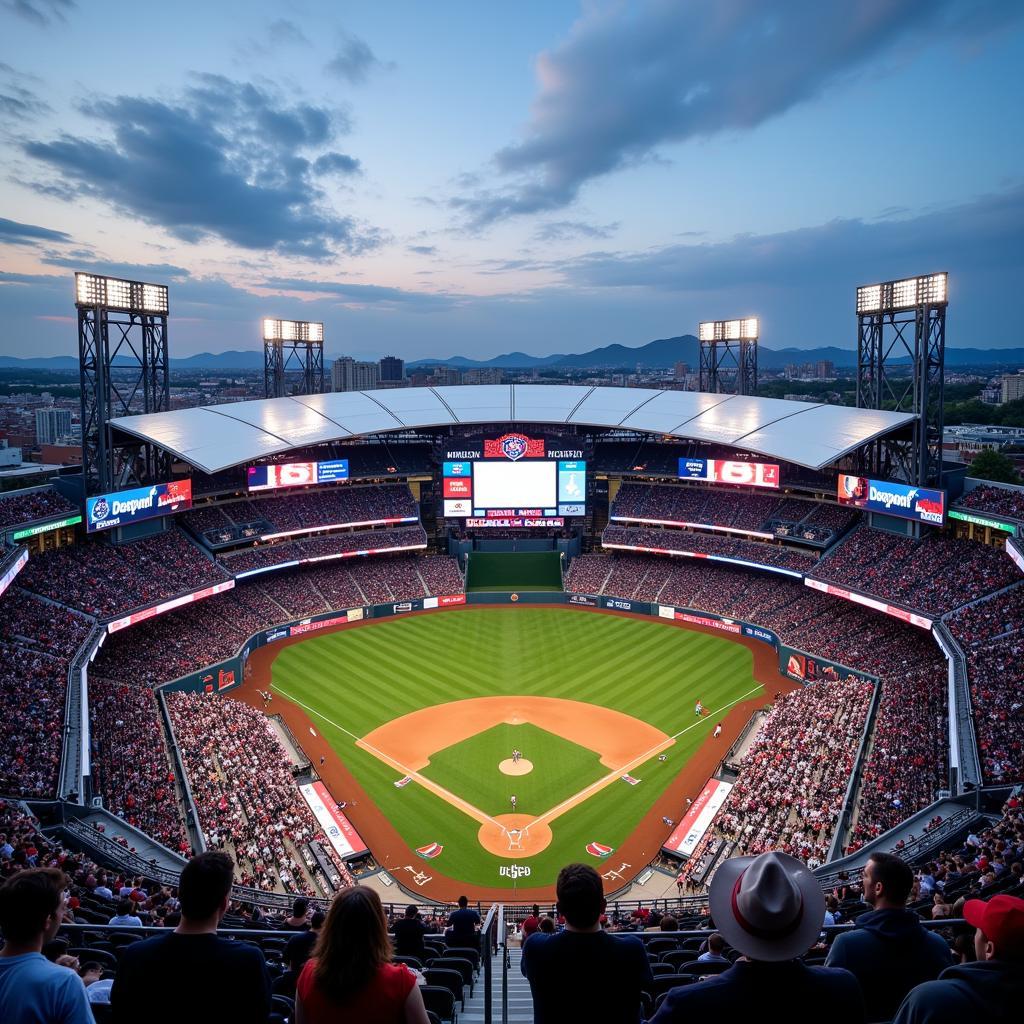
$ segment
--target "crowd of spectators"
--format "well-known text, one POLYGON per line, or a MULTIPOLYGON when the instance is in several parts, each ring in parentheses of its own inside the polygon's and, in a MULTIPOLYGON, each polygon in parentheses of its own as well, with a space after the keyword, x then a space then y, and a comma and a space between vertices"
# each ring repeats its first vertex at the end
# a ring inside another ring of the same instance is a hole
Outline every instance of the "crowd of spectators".
POLYGON ((967 607, 947 618, 946 623, 966 655, 973 714, 982 770, 987 783, 998 783, 1024 780, 1024 583, 986 600, 967 607))
POLYGON ((791 569, 800 572, 810 572, 816 564, 817 554, 781 545, 741 540, 728 536, 703 534, 681 529, 660 529, 608 525, 602 536, 602 545, 632 546, 657 550, 694 552, 733 558, 791 569))
POLYGON ((977 487, 961 496, 955 503, 959 507, 1005 516, 1024 521, 1024 490, 1017 490, 985 484, 977 487))
POLYGON ((822 594, 794 581, 694 560, 674 560, 644 555, 588 555, 574 559, 566 576, 567 590, 666 603, 740 619, 771 629, 788 645, 809 653, 807 678, 825 677, 819 659, 825 659, 878 677, 882 681, 873 735, 880 740, 869 749, 864 768, 871 785, 862 787, 858 807, 858 843, 929 804, 947 776, 947 663, 928 632, 857 604, 822 594), (893 769, 889 763, 895 749, 906 766, 893 769))
POLYGON ((153 537, 118 546, 111 545, 100 539, 41 553, 30 558, 18 579, 19 585, 38 594, 101 618, 106 618, 221 582, 227 578, 222 569, 204 555, 177 530, 173 529, 153 537))
POLYGON ((399 528, 349 531, 295 541, 269 544, 222 556, 222 565, 233 574, 293 561, 300 561, 359 551, 426 546, 426 533, 419 524, 399 528))
POLYGON ((59 515, 67 516, 80 510, 56 490, 48 488, 36 491, 0 495, 0 530, 59 515))
POLYGON ((98 654, 92 671, 102 677, 134 685, 156 685, 234 656, 249 636, 275 624, 324 612, 367 604, 421 598, 430 594, 460 593, 464 588, 455 560, 444 556, 394 556, 326 562, 242 581, 229 591, 151 619, 111 635, 98 654))
POLYGON ((354 880, 329 843, 298 790, 287 754, 264 713, 243 703, 211 695, 178 692, 166 694, 167 707, 208 848, 228 851, 236 864, 238 882, 267 892, 282 891, 305 895, 323 895, 331 889, 318 892, 314 882, 314 860, 307 847, 316 840, 333 863, 339 878, 349 886, 354 880))
POLYGON ((175 783, 175 774, 168 756, 156 697, 149 687, 131 683, 112 682, 93 672, 89 679, 89 699, 91 758, 93 784, 103 798, 105 808, 152 837, 170 849, 187 857, 192 852, 182 821, 175 783))
MULTIPOLYGON (((825 861, 843 802, 871 700, 872 684, 851 676, 778 696, 749 751, 742 760, 740 773, 707 841, 710 845, 716 836, 725 846, 725 856, 747 856, 777 849, 803 860, 813 867, 825 861)), ((714 869, 703 874, 702 884, 709 884, 714 869)), ((692 858, 694 868, 701 862, 700 854, 692 858)), ((690 871, 683 870, 683 879, 688 879, 690 871)))
POLYGON ((251 536, 304 530, 350 524, 384 523, 404 518, 418 518, 418 507, 407 484, 382 485, 337 485, 321 490, 302 490, 193 508, 182 516, 183 524, 195 534, 212 544, 221 544, 251 536))
POLYGON ((62 747, 66 690, 69 664, 91 629, 88 621, 64 608, 41 601, 13 588, 0 597, 0 767, 0 792, 28 798, 49 798, 55 795, 62 747))
POLYGON ((919 541, 862 526, 823 558, 813 573, 817 578, 874 595, 890 601, 934 615, 940 615, 1018 581, 1022 575, 1002 551, 979 542, 935 535, 919 541))

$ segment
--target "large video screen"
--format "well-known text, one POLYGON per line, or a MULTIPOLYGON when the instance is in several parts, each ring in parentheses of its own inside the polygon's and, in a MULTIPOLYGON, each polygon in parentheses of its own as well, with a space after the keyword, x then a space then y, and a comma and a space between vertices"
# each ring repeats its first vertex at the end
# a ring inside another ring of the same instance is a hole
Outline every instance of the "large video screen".
POLYGON ((252 492, 347 481, 349 477, 349 463, 347 459, 330 461, 256 465, 249 467, 247 473, 248 490, 252 492))
POLYGON ((445 461, 443 469, 443 514, 447 518, 502 521, 505 526, 512 520, 531 520, 521 525, 556 525, 550 522, 539 522, 554 517, 584 516, 586 512, 586 462, 578 460, 550 460, 512 461, 502 460, 445 461))
POLYGON ((146 487, 88 498, 86 502, 86 523, 88 533, 131 524, 155 517, 186 511, 192 507, 191 480, 178 480, 146 487))
POLYGON ((780 485, 780 465, 755 462, 694 458, 679 458, 678 474, 679 478, 704 480, 710 482, 778 489, 780 485))
POLYGON ((944 522, 946 509, 946 491, 919 487, 888 481, 881 481, 853 475, 839 474, 836 497, 840 503, 923 523, 940 525, 944 522))

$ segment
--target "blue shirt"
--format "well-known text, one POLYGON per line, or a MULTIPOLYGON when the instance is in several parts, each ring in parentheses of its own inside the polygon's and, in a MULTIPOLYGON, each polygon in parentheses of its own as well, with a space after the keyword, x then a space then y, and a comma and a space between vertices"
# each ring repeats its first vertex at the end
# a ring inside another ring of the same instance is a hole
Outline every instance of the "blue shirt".
POLYGON ((94 1019, 87 1000, 85 988, 81 979, 73 970, 53 964, 39 953, 30 953, 11 957, 0 957, 0 1003, 4 1024, 94 1024, 94 1019))

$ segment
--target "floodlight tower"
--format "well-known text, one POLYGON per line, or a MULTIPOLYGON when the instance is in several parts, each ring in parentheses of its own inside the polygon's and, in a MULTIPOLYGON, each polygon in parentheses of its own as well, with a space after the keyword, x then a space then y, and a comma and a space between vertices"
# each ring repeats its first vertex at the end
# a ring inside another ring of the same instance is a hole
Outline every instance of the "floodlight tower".
POLYGON ((698 336, 700 351, 700 391, 704 392, 752 395, 756 392, 758 377, 758 361, 757 348, 759 325, 758 318, 700 322, 698 336))
POLYGON ((918 486, 941 486, 942 460, 945 323, 948 301, 947 272, 857 287, 856 306, 858 325, 857 408, 914 413, 911 441, 887 440, 876 442, 869 454, 873 464, 869 469, 884 477, 893 477, 918 486))
POLYGON ((80 368, 83 476, 86 496, 105 493, 131 487, 170 479, 171 456, 162 450, 138 441, 114 444, 108 422, 119 416, 169 411, 168 287, 80 272, 75 273, 75 302, 78 312, 78 333, 80 368))
POLYGON ((265 397, 283 397, 286 393, 286 375, 291 374, 294 380, 292 394, 319 394, 325 391, 323 356, 324 323, 275 319, 263 319, 265 397))

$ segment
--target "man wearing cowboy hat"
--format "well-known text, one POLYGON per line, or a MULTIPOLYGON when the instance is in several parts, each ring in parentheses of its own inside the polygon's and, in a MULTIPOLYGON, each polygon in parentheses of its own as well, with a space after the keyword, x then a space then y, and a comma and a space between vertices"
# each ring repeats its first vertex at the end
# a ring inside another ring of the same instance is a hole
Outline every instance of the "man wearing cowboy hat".
POLYGON ((825 899, 817 880, 803 863, 783 853, 774 852, 724 861, 713 878, 709 896, 710 910, 717 929, 726 942, 745 956, 725 972, 697 983, 672 989, 649 1024, 704 1020, 784 1020, 789 1024, 818 1024, 827 1019, 830 1024, 861 1024, 865 1021, 863 997, 856 979, 846 970, 805 965, 798 958, 816 942, 824 916, 825 899))
POLYGON ((1019 1020, 1024 1000, 1024 899, 1000 894, 987 902, 977 899, 968 900, 963 906, 963 917, 975 930, 974 943, 977 961, 950 967, 943 971, 938 980, 919 985, 910 992, 897 1013, 894 1024, 964 1024, 971 1021, 981 1021, 987 1024, 1004 1024, 1019 1020))

